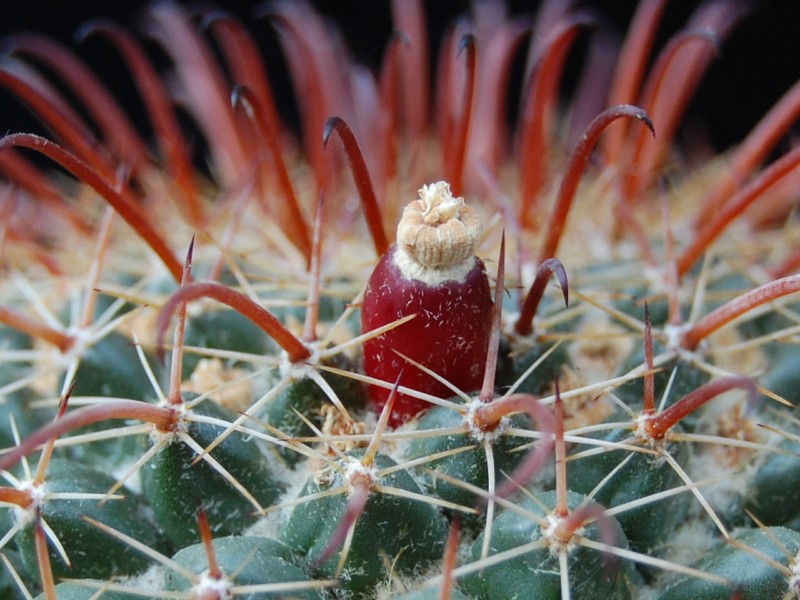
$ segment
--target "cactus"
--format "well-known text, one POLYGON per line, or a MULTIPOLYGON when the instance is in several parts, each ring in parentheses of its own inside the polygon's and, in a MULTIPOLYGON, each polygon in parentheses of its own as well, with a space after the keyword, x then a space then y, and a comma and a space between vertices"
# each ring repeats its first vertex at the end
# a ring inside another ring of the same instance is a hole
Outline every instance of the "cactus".
POLYGON ((147 25, 172 71, 161 74, 139 38, 111 21, 95 20, 80 31, 83 41, 120 55, 127 64, 150 122, 138 129, 90 69, 68 49, 35 34, 10 36, 0 81, 44 122, 50 137, 14 132, 0 139, 3 280, 0 284, 0 560, 0 593, 9 598, 488 598, 800 598, 800 417, 797 395, 799 255, 792 236, 798 149, 772 159, 800 110, 800 88, 794 86, 730 155, 710 162, 678 151, 675 129, 712 56, 740 17, 736 1, 708 2, 657 55, 652 49, 664 2, 642 0, 607 90, 594 78, 593 97, 608 97, 608 107, 572 115, 585 131, 574 145, 561 136, 555 108, 566 55, 590 21, 586 13, 554 3, 528 38, 529 22, 508 16, 501 3, 483 3, 445 33, 431 89, 424 11, 419 0, 392 2, 396 30, 376 75, 356 65, 335 30, 304 2, 275 2, 262 11, 276 31, 296 94, 300 131, 281 122, 271 77, 245 24, 220 10, 195 17, 176 5, 158 2, 146 10, 147 25), (531 44, 517 128, 506 130, 506 77, 521 44, 531 44), (68 179, 50 169, 47 159, 69 172, 68 179))

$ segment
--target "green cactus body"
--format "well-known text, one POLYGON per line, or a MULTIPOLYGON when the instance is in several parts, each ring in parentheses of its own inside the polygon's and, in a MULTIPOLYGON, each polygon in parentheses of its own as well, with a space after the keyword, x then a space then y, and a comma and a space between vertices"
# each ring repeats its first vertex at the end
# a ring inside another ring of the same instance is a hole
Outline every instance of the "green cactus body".
POLYGON ((796 530, 800 523, 800 452, 800 443, 784 440, 776 447, 783 452, 768 455, 753 474, 748 486, 743 507, 766 525, 783 525, 796 530))
MULTIPOLYGON (((96 343, 87 348, 82 354, 71 391, 72 398, 81 396, 150 401, 155 398, 155 392, 146 374, 134 343, 126 336, 119 332, 111 332, 96 343)), ((75 446, 69 450, 71 457, 93 464, 106 466, 111 470, 129 461, 137 449, 137 441, 129 435, 75 446)), ((125 421, 110 421, 99 425, 93 425, 77 430, 75 434, 88 433, 125 425, 125 421)), ((160 377, 160 365, 149 352, 145 352, 145 357, 156 378, 160 377)))
POLYGON ((23 436, 28 435, 49 421, 52 416, 49 410, 40 408, 33 408, 32 403, 39 398, 30 388, 25 387, 19 390, 0 395, 0 405, 3 409, 4 419, 0 421, 0 443, 5 447, 10 447, 14 445, 14 437, 11 422, 12 418, 18 433, 23 436))
POLYGON ((500 358, 498 362, 498 370, 496 378, 496 385, 502 392, 513 385, 517 393, 543 394, 552 387, 553 381, 563 365, 567 363, 566 348, 563 344, 542 358, 551 348, 552 344, 542 343, 529 343, 516 340, 504 340, 501 344, 500 358), (523 378, 527 370, 538 361, 540 361, 534 372, 523 378))
MULTIPOLYGON (((343 571, 337 576, 336 572, 340 551, 318 567, 320 573, 325 577, 338 577, 342 588, 358 595, 368 594, 369 590, 388 577, 387 565, 391 564, 397 574, 413 574, 441 557, 447 535, 447 522, 437 508, 421 499, 403 497, 387 492, 374 490, 369 493, 366 507, 356 523, 343 571)), ((318 472, 304 487, 300 499, 340 488, 343 493, 317 498, 298 505, 281 533, 281 540, 305 556, 312 565, 327 547, 347 507, 346 481, 340 471, 357 462, 361 452, 353 452, 335 469, 327 468, 325 473, 318 472)), ((379 485, 418 494, 423 492, 406 471, 397 469, 379 478, 379 485)), ((380 454, 375 457, 374 467, 379 470, 389 469, 397 465, 389 458, 380 454)))
MULTIPOLYGON (((240 586, 257 586, 266 584, 299 583, 311 581, 306 569, 288 547, 271 538, 251 536, 216 537, 213 544, 215 553, 218 558, 218 567, 223 573, 223 579, 229 583, 233 592, 240 586)), ((199 576, 208 575, 208 559, 206 547, 201 543, 181 549, 172 559, 179 565, 198 575, 198 581, 189 581, 181 574, 169 572, 164 575, 164 589, 168 591, 186 591, 199 588, 203 583, 199 576)), ((237 593, 235 597, 244 600, 265 600, 271 598, 284 598, 288 596, 303 600, 323 600, 327 597, 322 590, 307 590, 297 589, 287 586, 286 591, 237 593)))
MULTIPOLYGON (((239 533, 257 520, 257 509, 247 497, 205 460, 199 459, 196 452, 179 439, 175 439, 162 448, 142 469, 143 492, 153 509, 157 521, 174 545, 183 547, 199 540, 196 521, 196 511, 202 507, 206 512, 215 534, 228 535, 239 533)), ((246 482, 246 491, 263 507, 269 507, 283 491, 283 484, 275 475, 267 457, 246 435, 234 431, 209 454, 238 482, 246 482)), ((186 434, 193 439, 200 448, 207 448, 224 430, 223 426, 206 422, 191 421, 186 424, 186 434)), ((210 402, 205 402, 189 409, 194 413, 203 417, 229 423, 236 419, 236 415, 210 402)))
POLYGON ((743 600, 755 600, 791 598, 798 593, 798 553, 800 549, 800 534, 796 531, 778 527, 762 529, 739 530, 734 536, 736 542, 750 548, 751 552, 730 544, 723 544, 705 556, 695 567, 707 573, 723 578, 728 581, 723 583, 694 578, 683 578, 670 587, 658 600, 684 600, 690 598, 697 600, 728 600, 736 595, 743 600), (782 572, 761 558, 766 557, 777 564, 783 565, 787 572, 782 572), (788 573, 790 566, 794 566, 794 576, 788 573), (758 552, 762 557, 753 554, 758 552))
MULTIPOLYGON (((55 549, 50 548, 50 558, 56 577, 101 578, 138 573, 146 568, 152 561, 123 542, 108 535, 84 519, 91 518, 117 530, 155 549, 164 548, 165 544, 142 499, 128 490, 123 490, 124 499, 111 499, 101 503, 98 499, 54 498, 43 503, 41 516, 61 541, 71 565, 67 566, 55 549)), ((116 480, 102 472, 73 461, 54 459, 50 462, 45 487, 48 494, 70 493, 79 495, 83 493, 106 494, 114 485, 116 480)), ((30 521, 22 529, 16 539, 23 562, 31 574, 38 574, 34 537, 34 522, 30 521)))
MULTIPOLYGON (((489 473, 486 452, 482 442, 475 440, 470 433, 451 435, 436 435, 435 431, 442 431, 466 425, 463 413, 444 407, 433 407, 422 414, 415 427, 418 432, 431 431, 431 437, 415 437, 408 447, 407 458, 411 460, 466 447, 466 451, 427 462, 422 467, 423 472, 434 471, 426 479, 427 487, 442 499, 467 507, 473 507, 482 500, 472 492, 435 476, 439 473, 482 489, 488 489, 489 473)), ((524 456, 524 452, 514 450, 529 440, 506 433, 501 433, 489 442, 492 448, 495 481, 500 481, 503 472, 510 473, 524 456)), ((508 420, 505 426, 523 427, 530 424, 524 416, 517 416, 508 420)))
MULTIPOLYGON (((81 357, 81 362, 74 379, 75 383, 71 394, 75 396, 100 396, 104 397, 143 400, 150 400, 156 395, 144 372, 135 346, 128 337, 118 332, 111 332, 86 350, 81 357)), ((157 377, 159 372, 158 363, 152 355, 148 355, 148 362, 155 371, 157 377)))
MULTIPOLYGON (((19 595, 19 587, 12 574, 12 569, 6 568, 0 571, 0 597, 16 599, 19 595)), ((25 568, 19 555, 19 552, 15 549, 3 548, 3 554, 15 573, 25 573, 25 568)), ((34 588, 28 592, 35 593, 40 588, 34 588)), ((9 528, 4 525, 4 531, 9 528)))
MULTIPOLYGON (((138 600, 142 598, 141 594, 128 593, 117 591, 109 591, 104 588, 104 582, 95 580, 94 585, 89 585, 78 583, 67 582, 59 584, 55 587, 56 597, 59 600, 93 600, 100 598, 103 600, 138 600)), ((46 600, 44 594, 37 596, 36 600, 46 600)))
MULTIPOLYGON (((233 310, 218 310, 192 316, 187 322, 184 343, 188 346, 198 348, 209 348, 223 351, 227 350, 260 356, 276 352, 276 347, 265 333, 254 327, 251 321, 233 310)), ((201 358, 199 354, 186 354, 183 359, 183 378, 188 378, 195 369, 201 358)))
MULTIPOLYGON (((332 401, 316 381, 306 378, 293 380, 272 400, 268 403, 260 416, 267 423, 290 438, 313 437, 314 432, 304 419, 308 419, 315 427, 322 428, 324 421, 324 408, 333 406, 332 401)), ((321 376, 347 411, 356 411, 364 408, 366 398, 362 385, 356 381, 334 374, 321 371, 321 376)), ((354 367, 346 357, 339 355, 326 362, 328 366, 348 371, 354 367)), ((301 454, 291 449, 281 447, 279 451, 288 464, 294 465, 302 458, 301 454)), ((276 384, 281 378, 279 370, 275 370, 269 377, 272 384, 276 384)))
MULTIPOLYGON (((439 600, 441 597, 441 589, 431 588, 432 589, 420 590, 392 596, 392 600, 439 600)), ((450 600, 471 600, 471 598, 457 589, 450 590, 450 600)))
MULTIPOLYGON (((22 332, 9 327, 2 326, 0 329, 0 353, 31 350, 33 346, 33 341, 30 336, 22 332)), ((5 358, 0 364, 0 386, 5 386, 16 381, 29 371, 31 366, 29 361, 15 361, 9 360, 5 358)))
MULTIPOLYGON (((568 489, 587 495, 624 460, 630 459, 592 496, 595 501, 607 508, 612 508, 669 490, 684 483, 663 456, 626 450, 609 450, 569 462, 567 470, 568 489)), ((690 502, 689 491, 621 512, 615 516, 625 532, 631 547, 648 553, 657 552, 659 546, 668 542, 675 527, 684 520, 690 502)), ((686 467, 689 456, 689 449, 685 443, 667 442, 663 449, 682 467, 686 467)), ((600 439, 609 442, 624 442, 639 445, 632 437, 629 430, 615 429, 600 439)))
POLYGON ((27 352, 32 351, 33 341, 30 336, 8 327, 0 327, 0 406, 3 410, 3 418, 0 418, 0 446, 9 448, 14 442, 11 424, 12 419, 20 435, 25 436, 44 424, 51 416, 50 411, 45 409, 34 409, 30 403, 36 399, 36 394, 27 386, 20 387, 18 383, 30 374, 32 367, 29 360, 9 360, 5 354, 18 351, 27 352))
MULTIPOLYGON (((484 600, 518 600, 524 598, 550 599, 557 600, 561 598, 561 573, 558 556, 547 543, 526 551, 527 546, 543 540, 542 524, 535 519, 544 519, 555 504, 555 492, 545 492, 538 496, 538 502, 529 499, 521 502, 519 507, 529 514, 512 511, 505 512, 496 519, 493 527, 488 559, 502 553, 510 553, 509 558, 495 565, 488 565, 465 576, 462 581, 462 589, 472 597, 484 600)), ((642 583, 641 576, 630 563, 613 566, 606 563, 601 552, 577 545, 567 550, 567 566, 571 591, 574 597, 589 599, 623 599, 635 597, 637 587, 642 583)), ((477 565, 482 554, 485 534, 481 534, 473 544, 470 557, 477 565)), ((615 535, 617 547, 626 548, 625 534, 612 517, 610 522, 615 535)), ((590 540, 598 540, 598 525, 588 525, 578 535, 590 540)), ((571 509, 578 507, 586 498, 581 494, 569 492, 567 499, 571 509)))
POLYGON ((800 415, 800 409, 796 408, 800 405, 800 370, 798 366, 800 362, 800 346, 793 344, 781 344, 771 348, 773 360, 772 368, 766 371, 759 382, 766 389, 770 390, 780 397, 785 399, 795 406, 794 412, 795 416, 800 415))

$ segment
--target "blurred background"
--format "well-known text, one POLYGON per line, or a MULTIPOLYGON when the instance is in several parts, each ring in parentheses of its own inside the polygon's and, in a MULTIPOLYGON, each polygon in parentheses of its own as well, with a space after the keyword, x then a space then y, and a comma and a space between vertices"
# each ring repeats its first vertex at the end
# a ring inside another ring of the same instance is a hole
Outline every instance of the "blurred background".
MULTIPOLYGON (((697 95, 689 108, 688 123, 701 126, 698 130, 718 151, 742 139, 764 112, 793 84, 800 79, 800 0, 753 0, 748 3, 749 14, 721 49, 720 55, 705 77, 697 95)), ((68 2, 37 0, 2 0, 0 36, 21 30, 33 30, 47 34, 73 47, 106 82, 136 121, 144 120, 137 93, 120 58, 101 40, 91 40, 77 45, 72 37, 79 26, 94 17, 109 17, 136 30, 138 19, 147 6, 146 2, 83 0, 68 2)), ((376 68, 392 29, 389 0, 316 0, 311 4, 342 27, 355 59, 370 67, 376 68)), ((234 1, 215 4, 246 21, 269 58, 270 69, 283 111, 289 120, 293 118, 291 93, 274 31, 267 21, 252 19, 253 2, 234 1)), ((469 11, 470 1, 430 0, 426 4, 429 30, 434 49, 444 30, 454 18, 469 11)), ((0 88, 0 132, 41 131, 37 123, 10 93, 0 88)), ((624 32, 637 4, 637 0, 592 0, 573 4, 595 9, 606 26, 624 32)), ((661 42, 680 28, 700 2, 684 0, 671 0, 659 36, 661 42)), ((588 36, 572 52, 564 86, 566 95, 574 83, 586 49, 588 36)), ((513 14, 535 14, 539 1, 509 0, 506 4, 513 14)))

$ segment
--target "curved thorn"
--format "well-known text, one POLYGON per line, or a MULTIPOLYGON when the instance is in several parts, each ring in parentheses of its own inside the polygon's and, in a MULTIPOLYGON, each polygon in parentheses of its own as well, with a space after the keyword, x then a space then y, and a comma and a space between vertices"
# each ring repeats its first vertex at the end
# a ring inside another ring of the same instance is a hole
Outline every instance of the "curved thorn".
POLYGON ((324 200, 324 195, 321 189, 317 204, 312 237, 312 244, 309 269, 310 278, 305 319, 302 340, 308 344, 317 340, 317 335, 316 331, 319 318, 321 282, 322 244, 322 231, 324 200))
POLYGON ((311 351, 269 311, 244 294, 217 283, 209 282, 196 282, 180 288, 171 296, 160 312, 156 326, 157 333, 156 340, 157 355, 163 362, 164 352, 163 341, 170 319, 180 304, 202 298, 211 298, 227 305, 249 319, 266 333, 287 352, 289 360, 294 363, 301 362, 311 356, 311 351))
MULTIPOLYGON (((609 105, 628 104, 635 102, 638 96, 664 10, 668 4, 668 0, 644 0, 638 3, 622 47, 618 56, 608 99, 609 105)), ((608 164, 616 163, 623 148, 627 129, 622 126, 609 131, 603 143, 603 153, 608 164)))
POLYGON ((54 345, 63 353, 67 352, 75 342, 75 338, 63 332, 38 321, 31 317, 11 308, 0 306, 0 322, 26 334, 54 345))
POLYGON ((400 114, 399 100, 401 63, 400 48, 408 50, 410 46, 410 41, 404 33, 399 31, 394 31, 390 40, 379 72, 378 93, 381 109, 385 115, 385 119, 380 127, 380 134, 385 140, 383 144, 383 171, 381 184, 385 196, 385 191, 389 182, 395 180, 397 175, 398 139, 399 134, 398 125, 400 114))
POLYGON ((220 66, 213 54, 209 41, 202 37, 187 14, 175 4, 165 2, 148 5, 148 32, 170 58, 175 79, 181 90, 181 99, 202 133, 215 168, 215 173, 223 187, 235 187, 248 177, 252 166, 252 156, 244 146, 242 129, 237 123, 229 102, 228 84, 220 66))
POLYGON ((200 20, 197 26, 200 31, 206 33, 213 25, 219 21, 224 21, 233 20, 234 18, 232 14, 224 9, 220 8, 213 8, 201 16, 200 20))
MULTIPOLYGON (((684 51, 672 54, 665 83, 660 86, 663 90, 646 109, 659 125, 659 137, 654 144, 643 144, 643 136, 639 136, 633 147, 632 160, 635 172, 631 183, 626 182, 623 198, 633 201, 651 180, 658 164, 665 156, 675 136, 681 117, 685 112, 691 96, 697 88, 703 75, 707 70, 715 53, 715 48, 707 43, 696 43, 683 46, 684 51)), ((725 40, 745 11, 746 2, 709 2, 699 7, 686 27, 690 30, 709 30, 716 40, 725 40)))
MULTIPOLYGON (((718 53, 720 45, 719 37, 715 32, 704 29, 697 31, 684 31, 673 37, 660 54, 652 69, 638 103, 650 109, 656 109, 656 100, 663 95, 669 95, 669 90, 662 95, 662 89, 667 82, 670 69, 684 47, 688 44, 699 41, 708 43, 714 53, 718 53)), ((652 164, 648 164, 649 170, 640 168, 640 157, 647 138, 643 131, 632 135, 631 148, 630 169, 623 185, 623 196, 625 200, 632 201, 638 196, 647 181, 652 164)), ((659 154, 670 140, 666 138, 660 140, 662 147, 659 154)))
POLYGON ((697 232, 689 247, 685 249, 678 259, 677 266, 679 278, 686 274, 700 257, 731 223, 759 198, 765 191, 791 173, 800 165, 800 148, 795 148, 771 164, 726 202, 722 209, 713 215, 697 232))
POLYGON ((160 258, 177 282, 181 278, 182 268, 181 264, 158 233, 153 228, 140 208, 115 191, 94 169, 77 157, 54 142, 33 134, 18 133, 7 135, 0 140, 0 150, 9 147, 26 147, 43 155, 57 163, 78 179, 91 187, 116 210, 119 215, 129 224, 160 258))
POLYGON ((640 103, 648 107, 658 95, 666 80, 666 74, 671 63, 675 58, 680 50, 687 44, 697 41, 705 41, 715 54, 719 55, 721 44, 719 37, 714 31, 706 29, 682 31, 674 36, 662 51, 657 62, 653 67, 648 80, 642 93, 640 103))
POLYGON ((535 475, 545 463, 553 448, 553 434, 555 430, 555 424, 553 413, 534 396, 527 394, 513 394, 508 397, 478 406, 474 412, 474 421, 476 426, 484 430, 490 430, 497 425, 501 418, 513 413, 524 412, 528 414, 537 427, 544 435, 512 474, 509 480, 496 491, 495 497, 500 498, 506 497, 521 487, 535 475))
POLYGON ((657 415, 652 417, 646 421, 644 426, 649 436, 657 440, 662 439, 671 428, 685 417, 693 412, 709 401, 723 393, 736 388, 744 389, 748 394, 748 407, 757 401, 758 393, 756 384, 749 377, 726 377, 706 384, 686 395, 677 402, 657 415))
MULTIPOLYGON (((589 521, 595 521, 599 530, 599 539, 608 546, 616 546, 618 542, 618 537, 611 518, 606 515, 606 511, 600 504, 590 503, 579 507, 562 519, 555 528, 555 535, 560 539, 567 540, 571 538, 574 533, 589 521)), ((604 559, 607 568, 613 565, 616 557, 609 553, 604 553, 604 559)))
MULTIPOLYGON (((183 402, 181 386, 182 380, 184 342, 186 323, 186 304, 184 303, 177 310, 178 314, 176 326, 173 339, 173 350, 170 368, 170 387, 168 397, 168 403, 173 406, 178 406, 183 402)), ((192 278, 192 273, 191 271, 195 240, 195 236, 192 237, 185 259, 183 273, 180 284, 183 287, 189 284, 192 278)))
POLYGON ((193 170, 188 143, 179 125, 167 90, 137 39, 122 27, 107 19, 94 19, 81 26, 76 33, 77 39, 82 43, 87 36, 101 34, 116 48, 127 65, 129 71, 133 77, 158 141, 163 156, 180 192, 177 196, 181 208, 195 227, 203 229, 204 218, 203 209, 199 195, 193 180, 193 170))
POLYGON ((280 208, 275 212, 282 217, 280 225, 294 245, 303 255, 308 265, 311 261, 312 245, 309 235, 309 228, 303 215, 296 195, 278 142, 279 138, 279 132, 277 124, 272 121, 268 111, 252 90, 243 85, 235 85, 231 93, 231 103, 234 108, 240 105, 244 107, 249 117, 253 119, 264 142, 273 165, 277 173, 278 185, 284 200, 283 205, 289 210, 287 215, 280 208))
POLYGON ((461 54, 467 47, 474 46, 475 40, 475 35, 467 33, 461 37, 457 50, 456 55, 459 58, 461 54))
POLYGON ((705 316, 684 334, 681 343, 682 347, 689 350, 695 350, 701 341, 736 318, 757 307, 789 294, 800 292, 800 275, 796 274, 770 282, 752 290, 729 301, 705 316))
POLYGON ((533 333, 533 319, 543 295, 550 277, 555 274, 559 282, 566 307, 569 307, 568 282, 567 273, 562 263, 553 257, 542 262, 537 270, 536 276, 522 305, 519 317, 515 325, 514 329, 517 334, 526 336, 533 333))
POLYGON ((426 31, 425 12, 422 0, 391 0, 391 14, 395 29, 400 30, 409 38, 408 51, 401 58, 400 70, 402 119, 413 145, 418 145, 427 130, 430 110, 429 43, 426 31))
MULTIPOLYGON (((38 462, 37 469, 34 478, 34 486, 41 486, 44 482, 47 469, 51 460, 55 445, 55 438, 53 437, 46 443, 38 462)), ((76 382, 73 380, 68 389, 59 400, 58 409, 54 421, 56 421, 63 418, 68 406, 70 398, 74 389, 76 382)))
POLYGON ((84 407, 71 412, 30 434, 17 446, 11 449, 0 458, 0 471, 7 470, 25 456, 30 454, 43 444, 73 430, 96 423, 116 419, 131 419, 152 423, 159 431, 167 432, 173 429, 178 420, 178 414, 173 408, 153 405, 146 402, 134 400, 116 400, 112 402, 84 407))
POLYGON ((377 253, 380 257, 389 249, 389 243, 383 227, 381 213, 365 161, 354 135, 349 127, 343 119, 337 116, 328 118, 323 133, 323 148, 327 148, 328 141, 334 130, 338 133, 344 149, 362 205, 367 223, 377 253))
POLYGON ((567 54, 580 32, 596 21, 587 13, 578 12, 562 21, 548 36, 535 59, 535 70, 528 82, 522 111, 522 121, 520 129, 520 162, 522 166, 519 216, 520 222, 527 226, 539 227, 539 220, 534 218, 541 191, 547 180, 549 139, 552 125, 547 118, 555 102, 567 54))
POLYGON ((0 487, 0 502, 7 506, 11 506, 12 505, 24 509, 30 509, 34 503, 30 489, 18 489, 11 487, 0 487))
POLYGON ((763 162, 769 153, 787 133, 800 117, 800 81, 797 81, 783 96, 762 118, 737 148, 730 161, 730 165, 708 193, 700 204, 700 211, 695 220, 694 229, 699 229, 719 212, 736 192, 742 181, 746 181, 759 164, 763 162))
MULTIPOLYGON (((0 171, 11 182, 24 189, 31 191, 34 197, 44 205, 62 217, 80 233, 85 236, 91 235, 93 227, 85 221, 83 216, 65 201, 66 197, 49 175, 36 166, 19 152, 9 149, 0 154, 0 171)), ((2 210, 10 212, 14 210, 13 203, 9 203, 2 210)), ((8 224, 11 219, 7 216, 1 216, 0 222, 8 224)))
POLYGON ((30 33, 20 33, 8 36, 4 41, 9 46, 12 53, 32 58, 54 72, 80 101, 88 114, 99 128, 115 154, 120 160, 133 165, 135 170, 150 164, 146 145, 131 121, 121 108, 104 84, 73 51, 46 36, 30 33))
POLYGON ((391 34, 391 43, 402 43, 405 47, 409 48, 411 47, 411 43, 410 39, 407 34, 403 31, 395 29, 391 34))
POLYGON ((278 186, 285 202, 282 206, 277 207, 274 212, 287 236, 306 260, 306 264, 311 263, 311 240, 308 233, 309 229, 297 198, 278 140, 280 136, 279 126, 270 116, 269 112, 251 89, 244 85, 235 85, 231 94, 231 103, 235 109, 239 105, 246 107, 249 117, 255 121, 260 137, 267 149, 278 176, 278 186))
POLYGON ((107 180, 114 180, 114 167, 110 162, 109 157, 101 152, 101 146, 87 125, 76 112, 51 91, 44 91, 41 85, 37 86, 21 76, 5 68, 0 67, 0 85, 9 89, 45 124, 64 145, 73 149, 76 154, 107 180))
POLYGON ((581 176, 587 165, 593 149, 602 133, 608 125, 620 118, 632 118, 643 122, 655 137, 655 130, 651 119, 643 109, 632 105, 618 105, 605 110, 592 121, 573 150, 565 168, 565 172, 547 228, 547 234, 540 253, 540 262, 555 256, 567 219, 572 202, 580 182, 581 176))

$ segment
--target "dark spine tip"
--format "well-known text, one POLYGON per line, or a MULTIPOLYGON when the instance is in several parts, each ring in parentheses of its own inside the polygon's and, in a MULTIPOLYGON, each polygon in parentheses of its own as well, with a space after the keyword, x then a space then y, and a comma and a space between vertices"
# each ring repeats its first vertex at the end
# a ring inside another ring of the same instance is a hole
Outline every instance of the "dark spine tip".
POLYGON ((184 267, 181 282, 182 286, 183 285, 190 283, 192 279, 192 265, 193 255, 196 237, 195 235, 192 235, 188 249, 186 255, 184 263, 184 267))
POLYGON ((473 47, 475 43, 475 36, 469 33, 462 36, 459 43, 456 55, 460 56, 465 49, 473 47))
POLYGON ((202 32, 207 32, 217 21, 234 21, 235 19, 232 14, 222 9, 217 8, 210 11, 203 16, 198 25, 198 29, 202 32))
POLYGON ((340 127, 347 127, 343 119, 337 116, 331 116, 326 122, 323 132, 323 148, 325 149, 332 134, 334 130, 340 127))
POLYGON ((650 132, 652 137, 655 138, 656 134, 654 125, 651 119, 645 110, 637 107, 636 114, 635 112, 634 117, 642 121, 646 125, 650 132))
POLYGON ((249 15, 253 20, 272 19, 278 15, 277 3, 271 0, 267 0, 256 5, 249 11, 249 15))
POLYGON ((687 31, 685 35, 702 39, 708 42, 717 57, 720 56, 722 48, 722 41, 717 31, 707 27, 703 27, 695 30, 687 31))
POLYGON ((545 261, 539 269, 545 269, 551 275, 555 275, 558 280, 561 289, 565 304, 565 307, 569 307, 569 290, 568 277, 565 268, 559 259, 551 258, 545 261))
POLYGON ((411 47, 411 41, 407 34, 400 30, 393 30, 391 37, 391 42, 397 44, 395 43, 400 43, 409 48, 411 47))
POLYGON ((555 275, 558 280, 566 306, 569 307, 569 293, 568 278, 564 266, 558 259, 548 258, 539 265, 535 279, 522 304, 519 317, 514 330, 521 335, 529 335, 533 333, 533 319, 544 294, 546 286, 550 277, 555 275))
POLYGON ((754 381, 746 377, 744 382, 743 382, 741 387, 747 392, 747 400, 745 405, 744 414, 746 416, 750 416, 756 413, 756 412, 761 405, 764 398, 759 391, 758 387, 754 381))
POLYGON ((26 35, 22 33, 12 33, 4 36, 0 37, 0 55, 13 55, 26 35))
POLYGON ((89 37, 106 30, 116 27, 116 23, 109 19, 105 18, 93 18, 78 26, 72 37, 73 40, 76 45, 83 45, 89 37))
POLYGON ((605 18, 600 12, 589 8, 578 10, 573 21, 576 25, 588 30, 597 28, 605 18))
POLYGON ((69 401, 72 395, 77 382, 73 379, 69 386, 67 390, 59 400, 59 402, 56 419, 62 417, 65 413, 68 407, 69 401))
POLYGON ((601 113, 610 116, 610 121, 622 117, 634 118, 643 122, 650 132, 653 138, 656 134, 654 124, 647 111, 640 107, 632 104, 618 104, 601 113))
POLYGON ((250 107, 247 97, 248 93, 248 88, 243 84, 237 84, 232 88, 230 98, 231 106, 235 109, 241 105, 247 110, 249 111, 250 107))

